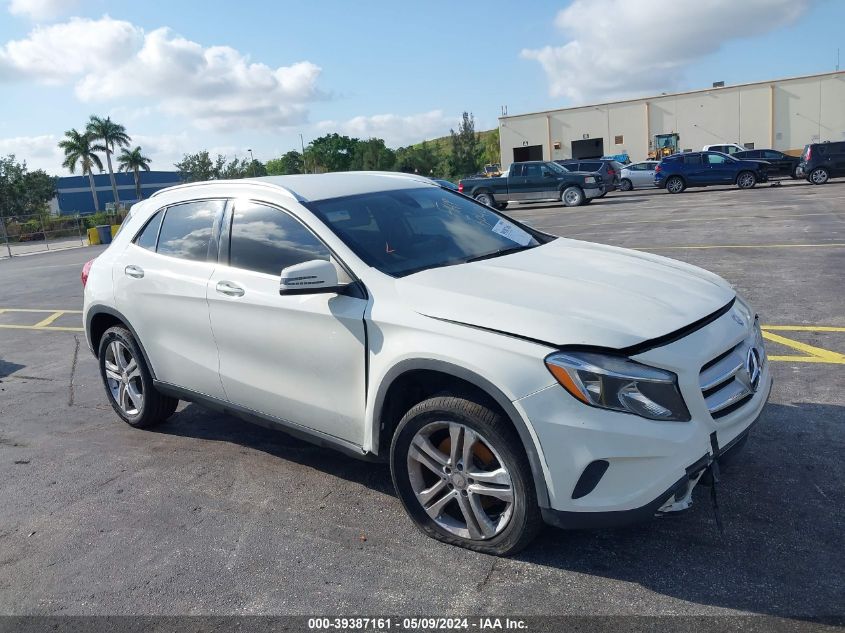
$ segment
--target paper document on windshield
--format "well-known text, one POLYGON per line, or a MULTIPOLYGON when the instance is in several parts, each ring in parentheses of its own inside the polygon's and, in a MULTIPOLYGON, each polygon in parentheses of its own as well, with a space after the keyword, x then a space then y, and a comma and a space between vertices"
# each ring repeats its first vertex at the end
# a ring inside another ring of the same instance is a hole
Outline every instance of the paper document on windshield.
POLYGON ((492 229, 492 231, 522 246, 528 245, 532 239, 531 235, 517 226, 501 218, 492 229))

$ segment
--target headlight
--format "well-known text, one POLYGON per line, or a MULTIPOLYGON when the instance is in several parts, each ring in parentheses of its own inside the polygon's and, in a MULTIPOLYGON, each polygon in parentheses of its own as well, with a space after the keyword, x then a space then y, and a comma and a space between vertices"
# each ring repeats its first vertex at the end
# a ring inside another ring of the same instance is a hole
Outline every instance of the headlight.
POLYGON ((596 182, 595 177, 591 176, 588 176, 584 178, 585 185, 586 184, 591 184, 596 182))
POLYGON ((675 421, 688 421, 690 416, 677 385, 677 377, 674 373, 644 365, 623 357, 590 352, 557 352, 545 358, 546 366, 561 385, 573 396, 586 404, 601 408, 630 413, 654 420, 675 421))

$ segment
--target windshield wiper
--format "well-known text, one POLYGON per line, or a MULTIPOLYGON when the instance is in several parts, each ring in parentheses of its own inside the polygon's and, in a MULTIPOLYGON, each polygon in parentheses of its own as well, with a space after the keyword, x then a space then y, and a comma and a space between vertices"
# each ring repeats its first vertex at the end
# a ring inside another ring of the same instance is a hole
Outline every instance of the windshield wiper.
POLYGON ((523 245, 498 250, 493 252, 466 259, 465 262, 469 263, 493 258, 533 248, 537 245, 523 245))

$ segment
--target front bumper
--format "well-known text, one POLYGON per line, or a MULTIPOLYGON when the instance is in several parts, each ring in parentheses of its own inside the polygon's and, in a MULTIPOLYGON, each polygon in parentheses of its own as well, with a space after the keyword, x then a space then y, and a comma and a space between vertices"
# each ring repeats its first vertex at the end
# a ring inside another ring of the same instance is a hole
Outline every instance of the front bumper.
POLYGON ((729 311, 711 323, 679 340, 634 356, 634 360, 675 372, 691 417, 690 422, 662 422, 584 405, 556 384, 518 400, 514 404, 534 430, 543 457, 549 504, 543 512, 547 522, 564 527, 608 526, 619 525, 652 517, 660 511, 677 510, 688 504, 691 489, 716 456, 721 458, 724 451, 743 442, 751 426, 759 419, 770 394, 772 382, 770 363, 764 362, 756 391, 734 407, 710 414, 707 396, 702 390, 700 370, 712 360, 753 337, 753 325, 735 304, 729 311))

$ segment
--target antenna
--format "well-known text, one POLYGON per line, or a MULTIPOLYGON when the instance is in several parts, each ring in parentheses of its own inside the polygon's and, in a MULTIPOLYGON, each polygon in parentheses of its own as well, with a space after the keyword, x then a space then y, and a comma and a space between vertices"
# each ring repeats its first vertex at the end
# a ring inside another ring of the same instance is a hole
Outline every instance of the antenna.
POLYGON ((835 68, 837 72, 839 71, 840 67, 840 50, 841 49, 837 48, 836 57, 836 64, 835 68))

